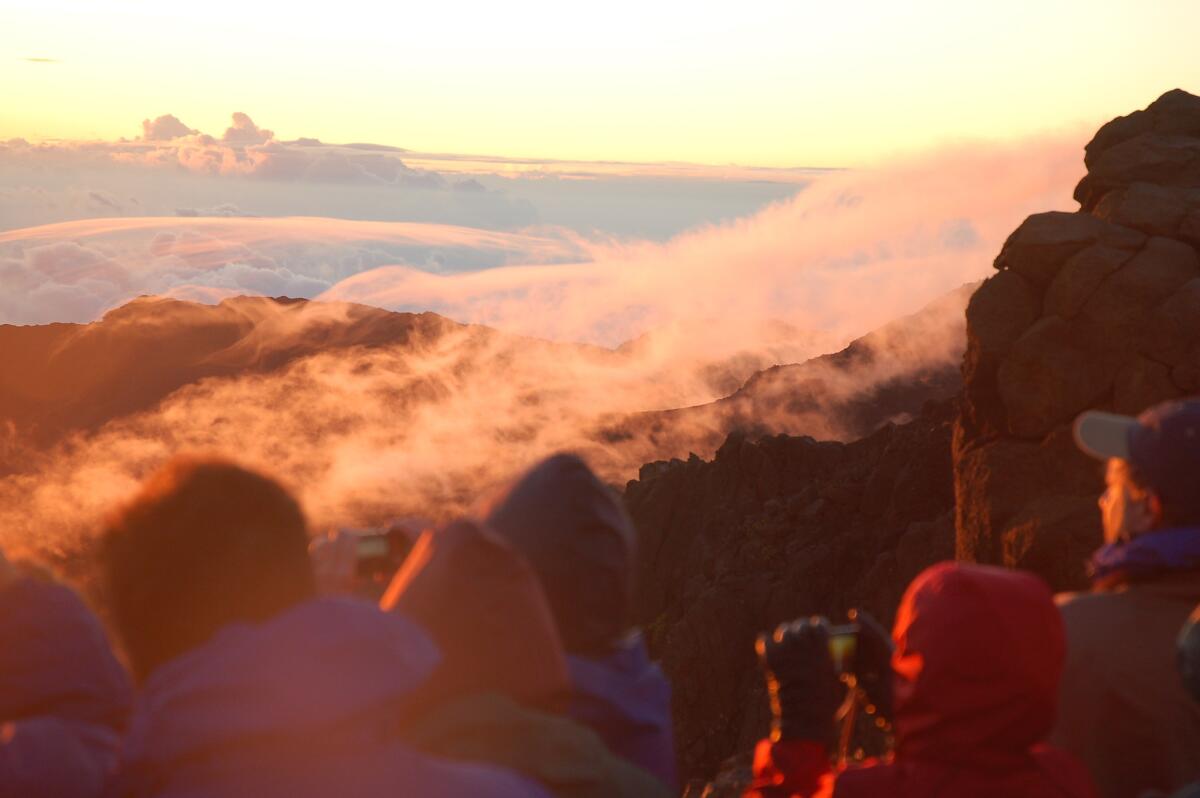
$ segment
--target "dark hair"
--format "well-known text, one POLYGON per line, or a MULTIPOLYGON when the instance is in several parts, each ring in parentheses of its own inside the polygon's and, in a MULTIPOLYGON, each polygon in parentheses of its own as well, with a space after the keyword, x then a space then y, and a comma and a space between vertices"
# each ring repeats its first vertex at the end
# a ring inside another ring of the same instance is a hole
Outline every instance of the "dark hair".
POLYGON ((1159 490, 1137 469, 1133 463, 1126 461, 1128 480, 1134 487, 1143 492, 1153 494, 1158 498, 1161 511, 1161 526, 1167 528, 1194 526, 1200 523, 1200 505, 1193 501, 1191 506, 1181 506, 1183 502, 1177 502, 1162 498, 1159 490))
POLYGON ((101 556, 104 581, 112 618, 136 679, 143 682, 158 666, 204 643, 223 626, 237 621, 260 622, 315 594, 315 583, 307 548, 307 531, 302 511, 291 495, 274 480, 220 459, 184 457, 173 460, 145 482, 138 494, 111 518, 102 537, 101 556))

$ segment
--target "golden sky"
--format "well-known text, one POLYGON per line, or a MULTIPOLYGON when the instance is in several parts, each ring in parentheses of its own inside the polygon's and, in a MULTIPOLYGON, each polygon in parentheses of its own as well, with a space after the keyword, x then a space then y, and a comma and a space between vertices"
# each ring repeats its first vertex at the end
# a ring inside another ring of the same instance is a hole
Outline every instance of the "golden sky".
POLYGON ((1098 123, 1147 104, 1170 87, 1200 91, 1200 0, 1048 0, 1004 3, 920 0, 834 4, 824 0, 728 3, 614 0, 610 2, 368 3, 352 0, 318 5, 215 0, 189 2, 37 2, 0 3, 0 137, 106 139, 139 135, 141 119, 171 113, 200 130, 220 135, 233 111, 244 111, 281 138, 314 137, 333 142, 367 141, 433 152, 483 153, 516 157, 745 164, 752 166, 856 166, 962 139, 1008 139, 1048 130, 1098 123))

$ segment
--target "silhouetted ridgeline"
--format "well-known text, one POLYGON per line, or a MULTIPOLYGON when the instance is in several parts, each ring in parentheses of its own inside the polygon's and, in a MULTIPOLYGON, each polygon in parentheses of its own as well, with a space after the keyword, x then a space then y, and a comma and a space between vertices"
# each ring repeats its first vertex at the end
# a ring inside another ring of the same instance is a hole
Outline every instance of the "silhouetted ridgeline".
POLYGON ((786 432, 840 441, 857 440, 889 422, 901 422, 914 418, 926 401, 945 398, 957 392, 961 385, 960 359, 965 327, 962 311, 976 284, 967 284, 936 299, 917 312, 894 321, 854 341, 840 351, 795 364, 779 365, 756 372, 730 396, 699 406, 641 413, 603 424, 601 437, 619 446, 630 440, 643 440, 658 458, 686 458, 692 453, 713 453, 734 430, 750 437, 786 432))

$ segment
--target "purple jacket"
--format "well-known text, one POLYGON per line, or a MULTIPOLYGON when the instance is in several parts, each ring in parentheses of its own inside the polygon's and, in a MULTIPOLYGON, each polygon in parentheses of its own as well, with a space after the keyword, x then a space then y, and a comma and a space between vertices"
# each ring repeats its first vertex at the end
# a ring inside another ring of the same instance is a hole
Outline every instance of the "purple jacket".
POLYGON ((122 796, 288 798, 372 798, 378 796, 550 798, 543 789, 507 771, 481 765, 445 762, 423 755, 400 743, 396 735, 398 704, 426 678, 440 657, 429 637, 411 621, 358 600, 322 598, 303 603, 261 625, 236 624, 222 630, 205 645, 162 666, 149 678, 135 709, 118 793, 122 796))
POLYGON ((114 656, 98 620, 69 588, 35 578, 22 578, 0 591, 0 724, 0 796, 83 798, 100 795, 116 765, 121 734, 132 701, 128 678, 114 656))
POLYGON ((650 660, 641 635, 633 635, 615 652, 599 660, 568 654, 568 665, 573 691, 569 713, 574 719, 593 729, 613 752, 649 772, 670 788, 675 790, 677 783, 670 704, 671 688, 661 669, 650 660))

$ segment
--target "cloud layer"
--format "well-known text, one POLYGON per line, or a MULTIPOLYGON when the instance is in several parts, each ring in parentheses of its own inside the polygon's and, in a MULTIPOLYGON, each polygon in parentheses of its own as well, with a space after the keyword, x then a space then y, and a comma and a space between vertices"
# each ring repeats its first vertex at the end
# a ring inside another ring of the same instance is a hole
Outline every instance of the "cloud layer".
MULTIPOLYGON (((0 430, 0 450, 23 471, 0 479, 0 544, 62 546, 90 534, 101 511, 127 494, 146 471, 181 449, 224 451, 277 473, 300 492, 317 524, 368 522, 390 513, 446 514, 460 509, 532 460, 558 448, 582 449, 616 482, 630 477, 654 450, 606 443, 592 433, 604 420, 620 414, 706 402, 723 393, 707 366, 722 362, 763 365, 817 355, 986 273, 1005 236, 1027 213, 1071 206, 1070 190, 1083 170, 1075 138, 943 151, 880 170, 827 176, 802 193, 744 219, 695 230, 663 243, 582 238, 563 230, 509 233, 436 225, 261 218, 106 219, 0 234, 0 282, 19 287, 0 300, 5 319, 89 318, 125 298, 150 291, 213 301, 234 292, 290 293, 405 310, 437 310, 459 321, 492 324, 499 335, 468 328, 423 347, 313 355, 275 374, 207 380, 178 391, 153 410, 118 420, 49 452, 27 452, 19 429, 0 430), (616 352, 606 348, 640 335, 639 343, 616 352), (560 343, 517 338, 515 332, 560 343)), ((911 356, 896 356, 835 389, 843 394, 934 361, 952 363, 961 354, 961 308, 956 305, 911 356)))
POLYGON ((692 226, 751 213, 765 203, 790 196, 821 170, 707 167, 678 164, 589 163, 418 153, 391 146, 365 143, 330 144, 307 138, 284 141, 240 111, 222 135, 208 135, 169 114, 143 120, 141 136, 115 141, 0 141, 0 230, 97 217, 153 215, 204 215, 206 209, 234 206, 246 215, 296 215, 431 222, 510 230, 541 223, 608 235, 665 238, 692 226))

